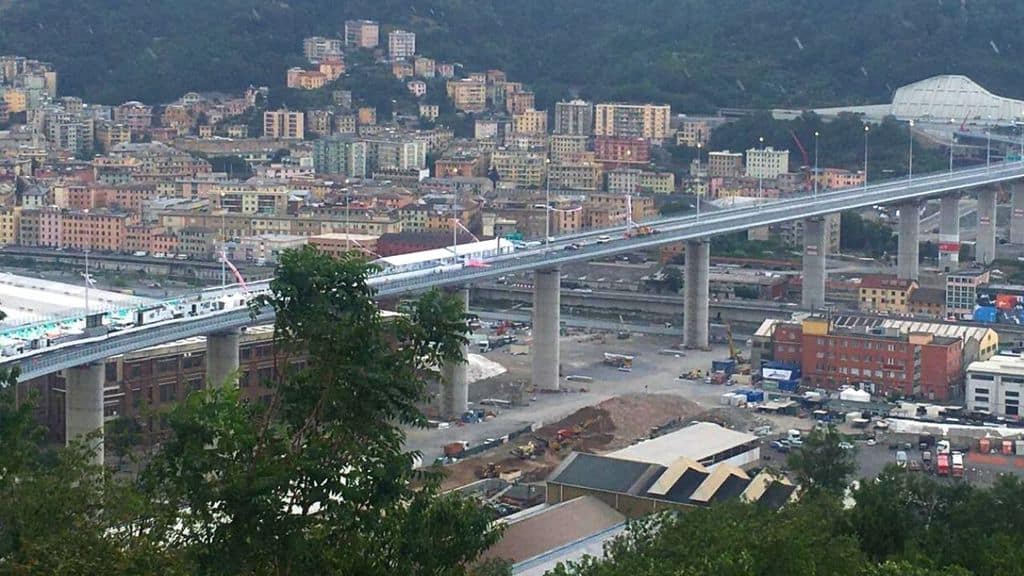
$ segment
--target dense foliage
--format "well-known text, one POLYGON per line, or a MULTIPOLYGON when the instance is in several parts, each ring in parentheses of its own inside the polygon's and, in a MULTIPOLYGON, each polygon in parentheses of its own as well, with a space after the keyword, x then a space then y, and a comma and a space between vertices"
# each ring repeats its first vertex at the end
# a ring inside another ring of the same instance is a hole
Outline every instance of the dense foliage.
POLYGON ((622 0, 521 0, 340 0, 223 0, 215 3, 196 0, 14 0, 0 4, 0 50, 53 61, 60 69, 64 91, 112 104, 131 98, 166 102, 189 90, 237 90, 251 83, 280 86, 287 67, 301 62, 301 37, 338 34, 346 17, 377 18, 385 25, 413 29, 423 53, 478 69, 501 68, 536 88, 542 104, 574 93, 596 99, 660 100, 689 111, 710 110, 717 106, 803 106, 885 101, 897 86, 940 73, 965 73, 998 94, 1024 96, 1024 82, 1016 69, 1022 55, 1020 32, 1024 23, 1024 4, 1013 0, 970 2, 926 0, 768 0, 753 3, 746 0, 653 0, 639 4, 622 0))
MULTIPOLYGON (((270 402, 245 402, 234 386, 195 392, 168 415, 170 433, 134 482, 112 477, 107 471, 91 467, 82 445, 49 451, 41 443, 29 402, 16 403, 10 386, 0 390, 0 574, 237 574, 258 575, 319 574, 456 576, 498 537, 486 512, 463 498, 438 494, 438 477, 413 470, 413 455, 403 452, 404 427, 424 423, 416 405, 426 399, 426 380, 438 363, 460 361, 466 323, 459 303, 434 292, 423 297, 404 318, 383 319, 366 282, 369 267, 355 258, 338 261, 311 248, 285 253, 270 290, 255 306, 272 306, 276 313, 276 373, 270 402)), ((131 433, 127 426, 112 426, 118 437, 131 433)))

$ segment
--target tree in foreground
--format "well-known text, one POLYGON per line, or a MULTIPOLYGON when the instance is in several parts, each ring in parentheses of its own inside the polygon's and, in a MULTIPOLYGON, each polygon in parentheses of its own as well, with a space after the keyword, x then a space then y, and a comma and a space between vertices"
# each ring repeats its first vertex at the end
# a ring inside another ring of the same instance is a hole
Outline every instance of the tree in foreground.
POLYGON ((796 476, 798 484, 805 495, 829 494, 836 497, 844 492, 857 468, 853 449, 842 447, 843 436, 833 425, 826 428, 816 428, 807 435, 799 449, 791 452, 788 458, 788 465, 796 476))
POLYGON ((414 455, 403 452, 403 428, 426 422, 416 406, 424 397, 430 371, 442 362, 460 361, 466 327, 459 303, 434 292, 423 297, 408 316, 387 318, 381 316, 367 282, 370 267, 355 258, 337 261, 311 248, 285 253, 269 293, 254 305, 276 311, 276 372, 269 402, 246 402, 234 386, 193 393, 168 415, 170 434, 133 485, 116 481, 104 470, 89 467, 82 446, 56 450, 52 458, 44 449, 27 405, 0 404, 0 573, 37 574, 246 574, 457 575, 497 538, 486 514, 466 499, 438 494, 438 477, 413 470, 414 455))

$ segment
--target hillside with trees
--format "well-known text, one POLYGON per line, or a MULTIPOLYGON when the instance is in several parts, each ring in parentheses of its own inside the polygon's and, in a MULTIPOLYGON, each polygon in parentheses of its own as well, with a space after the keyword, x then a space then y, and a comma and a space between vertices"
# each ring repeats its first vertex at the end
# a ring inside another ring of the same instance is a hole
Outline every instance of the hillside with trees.
POLYGON ((886 101, 898 86, 939 73, 965 73, 994 92, 1013 97, 1024 97, 1024 80, 1016 68, 1024 53, 1024 4, 1011 0, 972 2, 928 0, 766 0, 754 3, 744 0, 651 0, 640 4, 623 0, 502 1, 498 0, 224 0, 216 3, 196 0, 12 0, 0 5, 0 51, 53 61, 61 72, 62 92, 109 104, 131 99, 166 102, 189 90, 238 90, 251 83, 281 86, 286 68, 301 62, 301 40, 305 35, 338 35, 346 18, 375 18, 385 30, 400 26, 416 31, 421 52, 474 69, 501 68, 537 89, 541 105, 566 96, 668 102, 681 111, 707 111, 719 106, 746 107, 828 105, 886 101))

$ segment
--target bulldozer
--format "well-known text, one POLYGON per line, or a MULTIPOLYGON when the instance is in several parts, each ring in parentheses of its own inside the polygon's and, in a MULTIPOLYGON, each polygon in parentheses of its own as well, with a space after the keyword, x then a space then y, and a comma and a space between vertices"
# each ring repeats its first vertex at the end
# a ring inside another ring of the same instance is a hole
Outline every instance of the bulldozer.
POLYGON ((475 473, 476 477, 480 479, 495 478, 499 476, 502 470, 502 466, 492 462, 490 462, 485 465, 476 468, 475 473))
POLYGON ((532 458, 536 455, 537 449, 536 444, 532 441, 525 444, 517 445, 512 448, 512 454, 522 459, 528 459, 532 458))

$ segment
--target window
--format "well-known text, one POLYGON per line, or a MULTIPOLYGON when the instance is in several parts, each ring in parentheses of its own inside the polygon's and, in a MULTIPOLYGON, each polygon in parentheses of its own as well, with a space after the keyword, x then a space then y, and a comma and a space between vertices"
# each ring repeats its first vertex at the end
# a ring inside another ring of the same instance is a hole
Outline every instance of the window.
POLYGON ((971 380, 990 381, 994 381, 994 376, 990 374, 985 374, 971 373, 971 380))
POLYGON ((175 385, 171 384, 160 385, 160 402, 172 402, 176 400, 176 394, 175 385))

